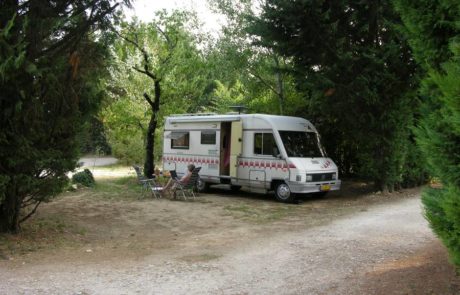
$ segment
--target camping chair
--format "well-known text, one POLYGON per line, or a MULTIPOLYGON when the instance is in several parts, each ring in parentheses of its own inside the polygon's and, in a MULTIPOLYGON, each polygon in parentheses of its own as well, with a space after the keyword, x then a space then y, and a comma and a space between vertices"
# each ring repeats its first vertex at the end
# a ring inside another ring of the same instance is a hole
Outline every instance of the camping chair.
POLYGON ((179 181, 179 178, 177 174, 176 170, 170 170, 170 172, 169 170, 170 176, 173 180, 178 181, 179 181))
POLYGON ((201 169, 201 167, 196 167, 192 172, 192 174, 188 182, 184 184, 180 182, 177 178, 177 174, 175 172, 170 174, 173 179, 174 179, 175 183, 173 193, 175 198, 178 192, 183 196, 184 200, 188 199, 187 198, 187 195, 191 196, 195 199, 196 196, 194 191, 195 191, 199 177, 199 172, 201 169), (173 177, 176 176, 175 178, 173 177))
POLYGON ((139 184, 142 186, 142 192, 141 197, 143 198, 144 197, 146 192, 150 191, 152 195, 156 198, 161 198, 161 193, 163 189, 163 187, 157 183, 157 181, 153 178, 149 179, 144 176, 141 167, 134 165, 133 164, 133 169, 135 170, 139 184))

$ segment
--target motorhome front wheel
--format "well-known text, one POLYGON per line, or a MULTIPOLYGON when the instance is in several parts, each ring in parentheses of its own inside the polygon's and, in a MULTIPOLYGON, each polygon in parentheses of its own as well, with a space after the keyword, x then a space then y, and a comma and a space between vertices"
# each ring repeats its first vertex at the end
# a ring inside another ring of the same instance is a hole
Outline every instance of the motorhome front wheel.
POLYGON ((275 188, 275 196, 278 201, 285 202, 291 202, 293 199, 293 195, 289 187, 286 183, 278 183, 275 188))

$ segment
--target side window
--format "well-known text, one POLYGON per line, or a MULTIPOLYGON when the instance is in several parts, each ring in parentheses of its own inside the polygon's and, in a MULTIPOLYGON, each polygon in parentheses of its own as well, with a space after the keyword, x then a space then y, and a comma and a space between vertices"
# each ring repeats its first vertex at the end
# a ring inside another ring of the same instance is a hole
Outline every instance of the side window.
POLYGON ((201 144, 207 144, 211 145, 216 144, 216 131, 201 131, 201 144))
POLYGON ((277 146, 272 133, 255 133, 254 138, 254 154, 263 155, 275 155, 279 154, 277 146))
POLYGON ((171 132, 171 148, 174 149, 189 149, 189 145, 190 141, 189 138, 189 132, 171 132))

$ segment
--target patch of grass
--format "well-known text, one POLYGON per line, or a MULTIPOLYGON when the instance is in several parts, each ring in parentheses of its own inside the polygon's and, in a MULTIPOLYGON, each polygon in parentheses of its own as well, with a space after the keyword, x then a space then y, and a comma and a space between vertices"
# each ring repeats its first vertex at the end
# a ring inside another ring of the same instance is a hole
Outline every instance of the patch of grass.
POLYGON ((76 245, 80 243, 85 239, 86 229, 70 223, 58 216, 48 216, 50 217, 33 219, 23 224, 20 233, 15 235, 9 234, 0 234, 0 258, 7 259, 8 256, 17 255, 21 255, 43 249, 54 249, 58 247, 76 245))
POLYGON ((253 205, 251 206, 244 204, 237 205, 233 205, 225 206, 224 209, 226 211, 232 216, 236 218, 241 218, 250 221, 258 223, 262 223, 274 221, 284 218, 293 212, 294 208, 293 206, 282 204, 277 204, 273 206, 263 207, 257 207, 253 205))
POLYGON ((141 195, 142 191, 142 187, 137 182, 136 177, 126 176, 128 177, 123 177, 107 179, 97 181, 92 194, 95 197, 99 197, 111 199, 117 199, 134 200, 138 199, 141 195))

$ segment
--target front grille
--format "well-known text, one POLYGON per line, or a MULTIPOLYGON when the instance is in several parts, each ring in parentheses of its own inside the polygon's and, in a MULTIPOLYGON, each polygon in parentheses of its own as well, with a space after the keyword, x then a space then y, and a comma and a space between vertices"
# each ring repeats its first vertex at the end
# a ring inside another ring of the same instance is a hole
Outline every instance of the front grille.
POLYGON ((334 173, 321 173, 317 174, 311 174, 312 176, 312 180, 313 182, 324 181, 328 181, 333 180, 333 177, 334 173))

